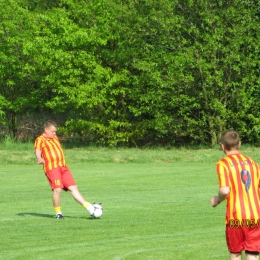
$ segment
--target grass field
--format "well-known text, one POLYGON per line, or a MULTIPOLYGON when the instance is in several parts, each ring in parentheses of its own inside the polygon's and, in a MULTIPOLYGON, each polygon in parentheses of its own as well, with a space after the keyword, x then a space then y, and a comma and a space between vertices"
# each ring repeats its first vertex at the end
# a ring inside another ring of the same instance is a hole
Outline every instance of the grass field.
MULTIPOLYGON (((158 260, 198 259, 221 260, 230 258, 225 245, 224 225, 225 203, 213 209, 210 205, 209 198, 217 193, 218 185, 215 170, 215 163, 223 155, 218 149, 198 150, 139 150, 79 149, 65 150, 68 164, 73 173, 81 192, 85 198, 92 202, 103 202, 104 213, 101 219, 91 219, 85 209, 74 201, 69 193, 62 193, 62 211, 65 216, 65 220, 56 220, 53 212, 50 189, 40 166, 36 164, 33 152, 25 147, 17 149, 17 147, 0 150, 2 164, 0 172, 1 179, 0 198, 0 224, 1 228, 0 237, 0 259, 67 259, 141 260, 151 259, 158 260)), ((245 152, 255 159, 259 158, 259 150, 247 148, 245 152)))

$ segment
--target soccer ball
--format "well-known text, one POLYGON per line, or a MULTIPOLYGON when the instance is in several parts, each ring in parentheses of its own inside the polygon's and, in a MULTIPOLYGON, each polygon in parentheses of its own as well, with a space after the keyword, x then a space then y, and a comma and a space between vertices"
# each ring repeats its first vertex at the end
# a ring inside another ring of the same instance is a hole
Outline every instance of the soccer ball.
POLYGON ((93 214, 91 214, 94 218, 98 218, 102 216, 103 212, 103 209, 101 204, 93 204, 94 209, 93 214))

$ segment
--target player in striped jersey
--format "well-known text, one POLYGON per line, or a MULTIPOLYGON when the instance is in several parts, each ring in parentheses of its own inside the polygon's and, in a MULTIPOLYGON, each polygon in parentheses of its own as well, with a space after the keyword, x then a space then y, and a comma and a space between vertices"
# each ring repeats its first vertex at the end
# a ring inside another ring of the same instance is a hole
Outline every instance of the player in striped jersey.
POLYGON ((37 160, 38 164, 43 164, 44 171, 46 176, 53 191, 53 197, 52 195, 53 204, 57 219, 62 219, 63 217, 61 210, 61 202, 60 195, 62 190, 68 191, 69 190, 75 200, 86 208, 91 215, 93 214, 94 210, 94 206, 90 203, 85 200, 79 191, 75 182, 72 174, 67 166, 62 148, 60 143, 56 134, 57 126, 55 122, 51 121, 47 121, 44 125, 44 132, 40 136, 36 138, 34 147, 37 160))
POLYGON ((227 201, 226 214, 226 240, 231 260, 242 260, 242 251, 245 250, 246 258, 248 260, 254 260, 259 259, 260 245, 260 172, 258 164, 253 160, 251 158, 240 153, 239 150, 241 143, 239 140, 239 134, 233 130, 228 130, 222 134, 221 141, 221 146, 226 156, 218 162, 216 168, 219 181, 219 190, 218 195, 211 198, 211 205, 215 207, 225 200, 227 201))

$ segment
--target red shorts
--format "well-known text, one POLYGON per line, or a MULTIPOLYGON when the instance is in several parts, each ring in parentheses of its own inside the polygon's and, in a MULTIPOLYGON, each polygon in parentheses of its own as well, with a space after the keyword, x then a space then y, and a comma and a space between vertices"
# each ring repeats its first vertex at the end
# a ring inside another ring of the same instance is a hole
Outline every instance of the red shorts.
POLYGON ((68 191, 68 187, 75 185, 77 185, 76 184, 73 177, 71 172, 70 171, 67 167, 58 167, 46 172, 46 176, 52 189, 58 188, 62 188, 63 190, 68 191))
POLYGON ((231 227, 227 223, 226 228, 226 240, 228 248, 229 251, 233 253, 239 253, 245 250, 253 252, 260 252, 260 242, 259 244, 260 238, 260 225, 256 225, 256 227, 254 228, 249 228, 244 226, 236 227, 231 227))

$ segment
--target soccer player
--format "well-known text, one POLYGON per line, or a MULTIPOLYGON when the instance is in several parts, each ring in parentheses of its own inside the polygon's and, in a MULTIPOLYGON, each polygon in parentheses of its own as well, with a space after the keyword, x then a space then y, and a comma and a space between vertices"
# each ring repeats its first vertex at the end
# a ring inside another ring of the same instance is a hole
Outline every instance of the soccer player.
POLYGON ((246 258, 248 260, 259 260, 260 244, 260 172, 258 164, 250 158, 240 153, 239 150, 241 143, 239 140, 239 134, 233 130, 228 130, 221 135, 221 146, 226 156, 218 162, 216 168, 219 181, 219 188, 218 195, 211 198, 211 205, 215 207, 225 200, 227 201, 226 214, 226 240, 231 260, 242 260, 242 251, 245 250, 246 258))
POLYGON ((57 126, 55 122, 51 121, 47 121, 44 125, 44 132, 40 136, 36 138, 34 147, 37 160, 38 164, 43 164, 43 168, 46 176, 52 189, 53 193, 52 200, 57 219, 62 219, 63 217, 61 209, 61 200, 60 196, 62 190, 66 191, 70 191, 73 198, 85 208, 88 210, 89 214, 93 214, 94 210, 94 206, 90 203, 85 200, 79 191, 75 182, 72 174, 68 167, 67 167, 63 151, 60 143, 56 134, 57 126))

